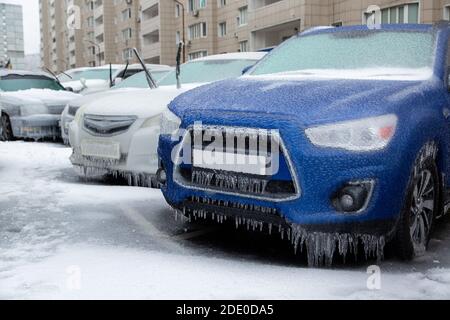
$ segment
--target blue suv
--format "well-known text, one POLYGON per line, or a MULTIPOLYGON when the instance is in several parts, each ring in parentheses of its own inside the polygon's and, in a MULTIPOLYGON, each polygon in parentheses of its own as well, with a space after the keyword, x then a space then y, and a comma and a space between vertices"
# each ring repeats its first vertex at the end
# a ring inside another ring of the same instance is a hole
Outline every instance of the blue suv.
POLYGON ((446 22, 433 25, 383 25, 373 29, 363 26, 312 29, 290 39, 277 48, 240 78, 213 83, 185 93, 174 100, 162 120, 162 132, 159 145, 160 169, 158 175, 166 201, 180 213, 191 219, 212 219, 221 223, 232 220, 238 226, 278 233, 292 242, 296 249, 306 249, 310 265, 332 264, 335 254, 345 255, 363 248, 367 256, 382 257, 386 243, 392 241, 401 258, 408 260, 423 254, 427 247, 434 223, 447 212, 450 166, 450 140, 449 27, 446 22))

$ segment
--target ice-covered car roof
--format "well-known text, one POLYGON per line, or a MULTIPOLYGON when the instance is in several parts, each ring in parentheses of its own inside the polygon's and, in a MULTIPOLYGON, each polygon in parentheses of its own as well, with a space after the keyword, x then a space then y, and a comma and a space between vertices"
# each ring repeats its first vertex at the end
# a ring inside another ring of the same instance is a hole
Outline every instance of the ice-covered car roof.
POLYGON ((435 25, 427 24, 385 24, 379 25, 372 29, 365 25, 346 26, 340 27, 315 27, 304 31, 299 35, 309 35, 326 33, 330 33, 368 31, 422 31, 424 32, 431 31, 434 29, 439 29, 448 28, 450 25, 444 21, 443 23, 433 24, 435 25))
POLYGON ((29 76, 42 76, 47 77, 53 79, 53 77, 49 74, 45 72, 41 71, 34 71, 18 70, 0 69, 0 77, 4 77, 10 75, 29 76))

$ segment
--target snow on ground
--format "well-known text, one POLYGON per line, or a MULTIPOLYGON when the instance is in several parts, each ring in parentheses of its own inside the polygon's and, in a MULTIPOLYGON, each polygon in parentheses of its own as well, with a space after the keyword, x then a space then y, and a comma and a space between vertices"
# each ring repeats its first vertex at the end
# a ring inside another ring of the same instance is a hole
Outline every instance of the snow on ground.
POLYGON ((401 263, 390 254, 381 265, 381 290, 369 290, 367 286, 367 267, 377 261, 363 261, 338 264, 332 269, 307 269, 304 256, 294 256, 288 244, 275 237, 209 225, 190 225, 177 221, 158 190, 128 187, 109 183, 87 183, 78 179, 72 170, 69 160, 70 150, 57 144, 18 142, 0 143, 0 299, 248 299, 450 299, 450 222, 445 222, 436 229, 428 255, 410 263, 401 263))

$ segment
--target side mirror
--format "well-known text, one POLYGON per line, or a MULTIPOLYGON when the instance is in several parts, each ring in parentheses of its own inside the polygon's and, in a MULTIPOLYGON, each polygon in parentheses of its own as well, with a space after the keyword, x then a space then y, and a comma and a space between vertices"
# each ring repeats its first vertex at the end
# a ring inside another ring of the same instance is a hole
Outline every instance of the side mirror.
POLYGON ((65 91, 74 92, 74 89, 71 87, 66 87, 65 89, 67 90, 65 91))
POLYGON ((117 85, 123 81, 123 78, 117 77, 113 82, 113 86, 116 85, 117 85))
POLYGON ((242 70, 242 75, 246 74, 253 66, 253 65, 249 66, 248 66, 242 70))

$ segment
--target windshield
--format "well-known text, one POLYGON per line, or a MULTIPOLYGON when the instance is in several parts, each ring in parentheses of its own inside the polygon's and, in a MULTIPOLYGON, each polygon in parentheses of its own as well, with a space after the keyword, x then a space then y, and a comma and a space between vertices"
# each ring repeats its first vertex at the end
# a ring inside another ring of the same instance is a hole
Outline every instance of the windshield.
MULTIPOLYGON (((140 72, 130 77, 113 87, 113 89, 128 88, 149 88, 149 85, 147 81, 145 72, 140 72)), ((160 80, 166 75, 167 75, 169 71, 151 71, 152 76, 156 82, 160 80)))
POLYGON ((2 77, 0 81, 0 91, 12 92, 15 91, 34 89, 40 89, 61 90, 65 90, 58 82, 53 79, 41 76, 31 76, 7 75, 9 76, 2 77))
POLYGON ((355 31, 351 32, 339 32, 301 36, 287 42, 256 66, 250 75, 280 74, 291 75, 325 75, 337 77, 353 76, 385 76, 421 74, 426 73, 430 76, 432 72, 434 44, 434 34, 429 32, 394 32, 355 31))
MULTIPOLYGON (((81 80, 83 78, 87 80, 92 80, 96 79, 103 80, 109 80, 110 76, 110 69, 108 68, 106 69, 92 69, 82 70, 70 71, 66 72, 70 77, 66 75, 62 74, 60 77, 60 81, 62 82, 77 81, 81 80)), ((118 70, 116 69, 112 69, 112 74, 114 75, 118 70)))
MULTIPOLYGON (((225 59, 223 60, 211 60, 193 61, 182 65, 180 79, 182 84, 197 83, 203 83, 212 82, 229 78, 239 77, 242 73, 242 72, 246 67, 254 65, 257 61, 245 59, 246 60, 237 60, 225 59)), ((161 80, 157 85, 163 86, 176 85, 176 73, 174 70, 161 80)))

